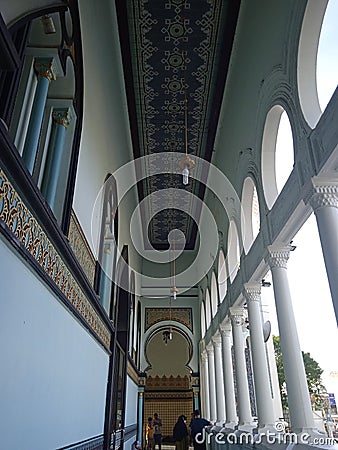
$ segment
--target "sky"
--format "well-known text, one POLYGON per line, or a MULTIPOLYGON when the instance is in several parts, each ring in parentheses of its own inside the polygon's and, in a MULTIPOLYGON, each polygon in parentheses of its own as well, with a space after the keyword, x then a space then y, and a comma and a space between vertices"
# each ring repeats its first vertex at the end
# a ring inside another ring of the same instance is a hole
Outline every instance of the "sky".
MULTIPOLYGON (((290 254, 288 265, 288 276, 294 311, 301 348, 304 352, 308 352, 319 364, 324 371, 322 377, 323 383, 329 392, 334 392, 338 405, 338 331, 321 248, 315 216, 312 214, 293 240, 296 250, 290 254)), ((319 102, 322 110, 324 110, 337 86, 338 78, 338 0, 330 0, 325 15, 322 28, 317 59, 317 85, 319 102)), ((269 288, 262 288, 262 295, 263 311, 269 310, 269 317, 272 324, 272 333, 278 336, 278 328, 273 295, 273 286, 269 288)), ((292 141, 291 132, 287 117, 283 117, 281 121, 281 129, 284 151, 287 144, 292 150, 292 141)), ((288 157, 283 156, 283 161, 276 158, 276 165, 283 165, 285 175, 293 164, 291 150, 288 157)), ((286 181, 282 174, 277 183, 280 187, 286 181)))

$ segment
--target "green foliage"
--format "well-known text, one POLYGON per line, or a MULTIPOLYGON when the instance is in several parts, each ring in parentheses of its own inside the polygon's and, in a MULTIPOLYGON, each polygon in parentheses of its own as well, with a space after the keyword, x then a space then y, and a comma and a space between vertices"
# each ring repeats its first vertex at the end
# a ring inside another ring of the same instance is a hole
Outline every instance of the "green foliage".
MULTIPOLYGON (((302 352, 307 381, 312 404, 315 409, 322 409, 324 406, 324 401, 322 395, 326 390, 322 383, 321 376, 323 372, 319 365, 310 355, 311 354, 302 352)), ((288 406, 286 384, 283 365, 282 355, 279 336, 273 336, 273 341, 276 361, 282 404, 284 410, 288 406)))

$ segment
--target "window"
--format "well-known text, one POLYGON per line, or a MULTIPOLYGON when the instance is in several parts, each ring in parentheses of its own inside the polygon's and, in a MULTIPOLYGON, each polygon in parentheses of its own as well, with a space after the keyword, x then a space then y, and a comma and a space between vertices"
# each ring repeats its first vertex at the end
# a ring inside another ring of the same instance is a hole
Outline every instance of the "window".
POLYGON ((256 188, 254 183, 251 177, 247 177, 244 181, 242 193, 242 206, 241 227, 243 243, 245 253, 248 253, 255 239, 259 232, 260 226, 260 220, 259 207, 258 196, 256 188))
POLYGON ((269 112, 266 119, 264 130, 262 146, 262 177, 264 194, 267 206, 271 209, 288 178, 293 168, 294 160, 293 141, 292 132, 288 116, 284 110, 280 105, 275 105, 269 112))

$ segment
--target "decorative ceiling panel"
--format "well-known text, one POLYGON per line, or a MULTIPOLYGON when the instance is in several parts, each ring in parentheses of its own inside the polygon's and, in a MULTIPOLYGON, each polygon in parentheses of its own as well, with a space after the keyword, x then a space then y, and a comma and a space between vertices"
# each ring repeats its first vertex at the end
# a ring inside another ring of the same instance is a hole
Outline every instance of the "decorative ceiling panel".
MULTIPOLYGON (((187 104, 187 128, 188 154, 210 160, 222 94, 224 86, 227 61, 224 51, 225 27, 229 6, 234 1, 214 0, 127 0, 126 14, 128 18, 129 62, 131 67, 126 68, 126 57, 124 59, 127 88, 134 91, 129 94, 129 112, 134 128, 134 152, 136 157, 164 152, 185 152, 185 108, 187 104), (219 64, 220 58, 224 59, 224 64, 219 64), (215 104, 217 104, 217 113, 215 118, 215 104), (129 68, 133 74, 126 74, 129 68), (220 77, 224 83, 219 83, 220 77)), ((149 234, 151 243, 156 247, 167 246, 168 221, 171 217, 172 228, 181 229, 185 234, 188 247, 193 248, 195 239, 194 224, 189 212, 196 208, 192 195, 185 195, 172 206, 171 200, 164 190, 162 198, 163 205, 171 205, 165 210, 153 214, 153 197, 146 202, 146 215, 152 218, 149 230, 143 230, 149 234)), ((172 174, 164 174, 147 177, 147 167, 143 167, 145 178, 139 191, 141 199, 159 190, 171 188, 186 190, 202 198, 205 190, 197 181, 190 180, 189 186, 182 185, 182 178, 172 174)), ((126 38, 121 25, 120 20, 120 30, 121 40, 126 38)), ((229 54, 232 43, 227 48, 229 54)), ((124 43, 122 49, 126 52, 124 43)))

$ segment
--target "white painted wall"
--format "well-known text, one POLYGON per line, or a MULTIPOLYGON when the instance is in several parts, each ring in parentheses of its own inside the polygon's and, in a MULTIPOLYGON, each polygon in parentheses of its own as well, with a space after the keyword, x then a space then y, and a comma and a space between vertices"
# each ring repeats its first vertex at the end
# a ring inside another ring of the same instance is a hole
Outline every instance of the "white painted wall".
POLYGON ((50 291, 0 239, 0 300, 1 304, 0 327, 0 352, 1 356, 0 391, 1 418, 0 423, 1 448, 8 450, 29 449, 40 450, 53 449, 103 433, 106 386, 108 367, 108 355, 95 341, 75 318, 65 308, 50 291))
POLYGON ((138 397, 138 387, 131 378, 127 376, 126 399, 125 427, 126 426, 132 425, 137 423, 137 419, 138 397))

